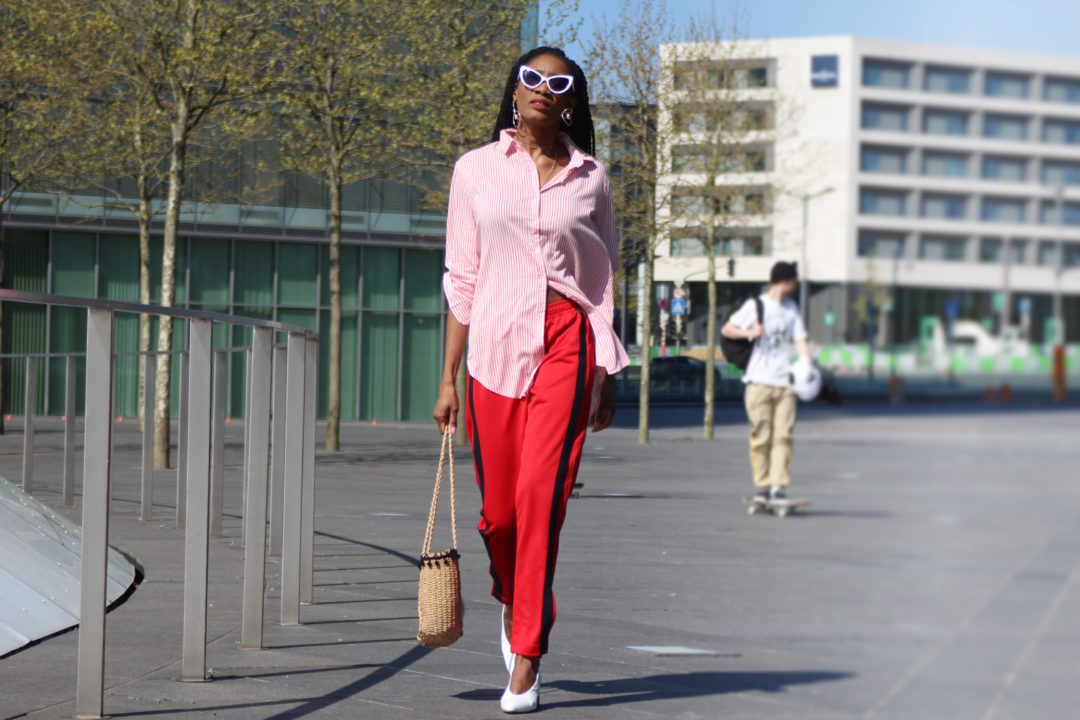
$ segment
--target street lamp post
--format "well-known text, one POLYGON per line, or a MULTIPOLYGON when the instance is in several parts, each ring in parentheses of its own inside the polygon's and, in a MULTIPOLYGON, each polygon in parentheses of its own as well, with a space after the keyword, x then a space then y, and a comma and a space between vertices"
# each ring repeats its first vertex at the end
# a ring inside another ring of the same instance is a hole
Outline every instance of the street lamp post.
POLYGON ((802 197, 803 207, 801 268, 799 273, 800 277, 799 292, 799 305, 804 325, 808 327, 808 285, 809 281, 808 264, 808 214, 810 200, 820 197, 833 192, 834 188, 830 186, 815 193, 804 193, 802 197))
POLYGON ((1054 336, 1047 339, 1056 347, 1065 343, 1063 303, 1062 298, 1062 280, 1064 247, 1063 238, 1064 212, 1064 184, 1057 186, 1056 201, 1057 223, 1057 236, 1055 244, 1055 282, 1052 313, 1054 320, 1054 336))

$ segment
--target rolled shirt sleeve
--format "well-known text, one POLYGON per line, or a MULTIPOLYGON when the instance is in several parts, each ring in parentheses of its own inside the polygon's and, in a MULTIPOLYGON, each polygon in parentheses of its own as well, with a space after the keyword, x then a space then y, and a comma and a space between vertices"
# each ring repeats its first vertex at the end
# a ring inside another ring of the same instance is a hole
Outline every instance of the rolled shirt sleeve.
POLYGON ((447 215, 445 270, 443 278, 443 288, 450 311, 463 326, 470 324, 479 264, 479 241, 476 222, 473 210, 470 191, 467 184, 467 173, 463 171, 460 160, 455 166, 451 182, 447 215))

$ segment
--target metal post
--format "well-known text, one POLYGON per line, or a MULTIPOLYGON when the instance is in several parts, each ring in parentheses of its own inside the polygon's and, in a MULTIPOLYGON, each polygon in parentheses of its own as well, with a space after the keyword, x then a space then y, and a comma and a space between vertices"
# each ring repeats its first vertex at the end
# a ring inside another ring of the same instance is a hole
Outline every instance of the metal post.
POLYGON ((224 469, 225 441, 225 411, 227 380, 227 356, 225 352, 219 351, 214 354, 213 381, 213 409, 211 455, 210 498, 210 513, 209 527, 211 537, 221 537, 223 533, 224 469))
POLYGON ((306 344, 304 407, 303 491, 301 507, 302 514, 300 599, 303 604, 313 603, 314 511, 316 409, 318 359, 318 339, 308 338, 306 344))
POLYGON ((801 313, 804 327, 809 328, 808 315, 808 285, 809 281, 808 264, 808 212, 809 202, 812 196, 805 192, 802 198, 803 207, 802 220, 802 240, 801 265, 798 270, 799 280, 799 309, 801 313))
POLYGON ((73 506, 75 463, 76 398, 76 358, 69 355, 66 359, 64 435, 64 464, 62 484, 62 501, 65 508, 73 506))
POLYGON ((144 365, 143 421, 142 437, 141 494, 141 512, 140 516, 143 521, 152 521, 153 509, 153 460, 154 426, 153 418, 154 406, 154 392, 156 372, 156 356, 149 353, 142 357, 144 365))
POLYGON ((80 612, 76 717, 101 718, 103 708, 106 592, 110 486, 113 385, 112 360, 113 312, 105 309, 89 309, 87 320, 87 355, 85 409, 82 533, 81 552, 80 612))
POLYGON ((305 386, 305 335, 289 333, 288 344, 286 405, 285 420, 286 428, 285 432, 282 541, 281 566, 281 625, 299 625, 302 530, 301 509, 303 495, 303 463, 305 412, 304 394, 305 386))
MULTIPOLYGON (((181 353, 179 389, 179 416, 177 473, 176 528, 185 528, 186 516, 188 423, 189 351, 181 353)), ((190 336, 190 327, 187 332, 190 336)))
MULTIPOLYGON (((246 547, 244 555, 242 631, 241 644, 242 649, 258 649, 262 648, 265 583, 266 528, 270 407, 270 398, 265 392, 253 393, 247 405, 250 414, 244 419, 250 443, 249 463, 245 468, 248 490, 245 500, 244 517, 247 522, 245 530, 246 547)), ((249 387, 265 387, 270 383, 272 368, 273 331, 268 328, 254 328, 253 332, 249 387)))
MULTIPOLYGON (((1000 321, 999 338, 1004 339, 1006 331, 1011 323, 1011 301, 1010 284, 1011 258, 1012 253, 1011 244, 1012 237, 1006 236, 1002 242, 1003 257, 1002 278, 1002 288, 1001 292, 1002 302, 1000 310, 1000 321)), ((1003 341, 1001 346, 1004 353, 1005 346, 1003 341)))
POLYGON ((286 424, 285 416, 287 347, 276 347, 274 351, 273 372, 272 444, 271 457, 269 557, 280 557, 282 545, 282 528, 285 432, 286 424))
POLYGON ((23 491, 28 494, 32 492, 34 468, 34 413, 36 401, 36 391, 37 359, 33 357, 26 357, 24 405, 24 429, 22 467, 22 481, 23 491))
MULTIPOLYGON (((251 442, 250 423, 253 390, 252 377, 252 350, 250 349, 244 353, 246 358, 245 373, 245 395, 244 438, 243 442, 244 448, 244 453, 242 471, 242 509, 246 510, 248 490, 248 469, 251 458, 250 447, 251 442)), ((241 533, 242 546, 246 543, 247 531, 247 514, 242 511, 241 522, 242 526, 241 533)))
POLYGON ((205 678, 209 528, 210 423, 211 419, 210 390, 212 355, 212 324, 210 320, 192 319, 189 324, 190 342, 189 347, 190 361, 187 378, 188 398, 187 494, 187 517, 185 539, 183 650, 181 680, 201 683, 205 678))
POLYGON ((1064 318, 1062 292, 1062 273, 1064 265, 1064 248, 1063 237, 1064 215, 1064 185, 1059 185, 1057 189, 1056 201, 1057 209, 1057 228, 1055 268, 1055 280, 1052 311, 1054 319, 1054 334, 1052 338, 1044 338, 1044 343, 1051 344, 1055 347, 1064 344, 1066 340, 1064 318))

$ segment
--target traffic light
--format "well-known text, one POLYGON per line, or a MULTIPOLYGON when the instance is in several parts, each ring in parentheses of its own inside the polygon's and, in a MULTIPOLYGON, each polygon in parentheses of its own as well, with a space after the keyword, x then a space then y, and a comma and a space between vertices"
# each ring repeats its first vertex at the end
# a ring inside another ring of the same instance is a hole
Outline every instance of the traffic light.
POLYGON ((735 277, 735 258, 729 258, 727 263, 727 267, 728 277, 735 277))

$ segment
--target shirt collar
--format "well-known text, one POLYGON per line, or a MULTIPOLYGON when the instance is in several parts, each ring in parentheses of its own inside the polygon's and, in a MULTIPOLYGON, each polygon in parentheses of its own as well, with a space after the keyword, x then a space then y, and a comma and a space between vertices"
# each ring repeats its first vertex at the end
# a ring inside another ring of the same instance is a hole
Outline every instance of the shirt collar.
MULTIPOLYGON (((570 154, 570 160, 567 166, 568 170, 582 166, 587 163, 597 164, 596 159, 578 147, 566 133, 559 132, 557 138, 567 149, 570 154)), ((520 149, 514 139, 517 129, 502 129, 496 145, 500 151, 509 156, 520 149)))

